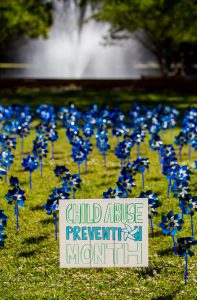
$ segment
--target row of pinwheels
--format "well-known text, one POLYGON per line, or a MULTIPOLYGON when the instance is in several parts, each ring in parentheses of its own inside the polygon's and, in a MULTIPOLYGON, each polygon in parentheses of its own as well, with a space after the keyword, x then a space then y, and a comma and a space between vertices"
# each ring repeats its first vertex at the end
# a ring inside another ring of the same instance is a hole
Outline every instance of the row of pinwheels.
MULTIPOLYGON (((162 169, 162 174, 165 175, 168 181, 168 198, 172 192, 174 197, 174 198, 178 200, 178 205, 181 210, 181 214, 175 214, 171 211, 166 215, 162 217, 162 222, 158 225, 162 230, 163 234, 171 236, 172 238, 174 249, 174 253, 185 257, 185 283, 187 283, 188 277, 188 256, 192 256, 194 254, 190 248, 197 243, 194 238, 194 222, 193 218, 194 214, 197 210, 197 197, 189 194, 190 174, 191 172, 187 166, 182 166, 178 164, 175 151, 172 145, 164 145, 159 135, 153 135, 150 140, 149 143, 152 149, 158 152, 160 165, 162 169), (184 222, 184 215, 190 215, 191 231, 191 237, 179 238, 175 242, 175 236, 179 230, 181 232, 184 222)), ((116 188, 109 188, 103 195, 104 198, 128 198, 131 188, 135 186, 133 175, 135 175, 137 171, 142 173, 142 187, 144 190, 144 179, 143 175, 146 168, 148 168, 148 159, 144 159, 139 157, 133 163, 121 164, 122 167, 116 188)), ((157 194, 155 194, 150 190, 140 194, 139 198, 148 198, 149 210, 149 218, 152 235, 154 236, 153 215, 157 214, 157 209, 160 205, 157 194)))
POLYGON ((182 158, 182 149, 184 145, 188 145, 188 158, 191 159, 191 153, 192 149, 197 150, 197 108, 192 107, 190 108, 189 108, 185 111, 180 132, 175 138, 175 144, 178 145, 179 151, 180 161, 182 158))
MULTIPOLYGON (((86 173, 88 169, 88 156, 92 150, 91 138, 94 134, 96 141, 96 146, 103 155, 104 164, 105 168, 107 164, 106 156, 110 147, 108 135, 110 131, 117 139, 117 145, 115 149, 115 155, 121 160, 121 169, 116 188, 111 188, 104 194, 104 198, 127 198, 134 184, 134 177, 136 173, 140 173, 142 177, 142 188, 145 188, 144 172, 149 166, 149 159, 141 157, 141 146, 148 132, 150 136, 149 145, 152 150, 157 151, 163 175, 168 179, 168 196, 173 193, 181 210, 181 215, 170 212, 162 218, 160 225, 164 234, 172 236, 175 254, 177 253, 177 244, 174 237, 176 233, 182 229, 184 215, 190 215, 192 236, 178 241, 179 254, 185 256, 186 261, 191 254, 190 247, 194 242, 194 224, 193 215, 197 208, 196 197, 189 194, 189 188, 190 172, 187 166, 180 166, 177 161, 175 151, 172 145, 164 145, 161 137, 166 129, 173 129, 177 123, 178 111, 174 108, 161 105, 151 108, 134 104, 129 113, 129 119, 117 108, 109 109, 95 105, 82 112, 72 103, 59 109, 49 105, 40 105, 36 112, 41 121, 36 127, 37 136, 33 143, 32 154, 23 159, 22 165, 30 175, 30 185, 32 189, 32 172, 40 167, 41 177, 43 173, 43 158, 47 156, 48 150, 48 140, 52 145, 52 151, 51 158, 54 159, 54 142, 58 140, 57 123, 59 119, 65 129, 68 140, 72 148, 72 158, 78 165, 78 175, 73 175, 64 167, 57 167, 55 174, 62 179, 62 187, 54 189, 45 206, 47 213, 53 215, 55 227, 55 237, 57 237, 58 203, 60 199, 68 199, 72 190, 74 199, 76 190, 80 185, 80 165, 85 162, 86 173), (137 159, 130 164, 131 150, 136 145, 137 150, 137 159)), ((16 136, 19 135, 21 139, 21 153, 23 153, 24 138, 29 132, 30 125, 33 119, 33 112, 29 106, 15 106, 7 108, 0 106, 0 121, 3 132, 0 137, 0 143, 2 150, 0 157, 0 164, 5 169, 0 170, 1 175, 6 175, 14 157, 11 151, 16 147, 16 136)), ((196 151, 196 142, 197 138, 196 129, 197 112, 195 108, 191 108, 186 111, 183 120, 180 135, 174 139, 179 148, 179 154, 181 154, 183 145, 189 144, 188 152, 190 158, 192 146, 196 151)), ((156 194, 151 191, 140 193, 140 197, 146 197, 149 201, 149 217, 152 234, 154 237, 153 217, 160 203, 156 194)), ((23 199, 21 203, 25 201, 24 194, 19 185, 5 195, 10 204, 17 199, 23 199)), ((18 208, 19 202, 15 202, 16 226, 18 223, 19 210, 18 208)))
MULTIPOLYGON (((126 122, 126 117, 118 108, 108 109, 104 107, 99 108, 96 104, 92 106, 83 113, 71 102, 68 106, 58 109, 53 106, 44 104, 40 105, 36 111, 40 121, 36 129, 38 136, 32 151, 34 156, 29 160, 37 160, 42 174, 42 158, 46 157, 47 149, 47 145, 46 141, 51 141, 52 145, 52 158, 54 158, 54 143, 58 138, 56 127, 57 127, 57 120, 61 120, 62 125, 66 130, 66 134, 72 147, 72 157, 78 165, 79 173, 81 164, 85 162, 86 173, 87 171, 88 154, 92 151, 92 146, 90 139, 94 134, 96 138, 96 146, 103 155, 104 163, 106 167, 106 155, 110 146, 108 137, 110 127, 112 131, 112 135, 116 136, 118 142, 115 151, 116 156, 121 159, 121 164, 124 165, 125 160, 129 158, 131 149, 136 143, 138 156, 140 156, 140 146, 146 135, 146 130, 156 138, 159 132, 175 126, 177 121, 178 112, 175 108, 161 105, 151 108, 134 104, 129 113, 129 118, 126 122), (120 137, 123 137, 123 141, 119 142, 120 137), (132 128, 132 133, 129 133, 132 128)), ((15 105, 8 108, 1 106, 1 124, 4 131, 12 135, 20 134, 23 149, 24 138, 29 132, 29 128, 33 118, 33 114, 32 109, 28 106, 19 106, 15 105)), ((26 169, 26 160, 23 165, 26 169)))

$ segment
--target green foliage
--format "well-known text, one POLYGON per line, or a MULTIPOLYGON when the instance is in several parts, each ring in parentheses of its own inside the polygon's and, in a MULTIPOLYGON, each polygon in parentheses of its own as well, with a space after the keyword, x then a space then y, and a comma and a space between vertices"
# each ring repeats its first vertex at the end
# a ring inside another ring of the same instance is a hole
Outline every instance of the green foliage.
POLYGON ((10 40, 19 36, 26 35, 32 38, 35 38, 41 35, 46 37, 49 28, 52 22, 51 10, 51 6, 50 2, 46 2, 41 0, 0 0, 0 47, 5 47, 10 40))
POLYGON ((94 17, 99 21, 108 21, 111 25, 110 36, 113 38, 120 38, 128 36, 134 36, 149 50, 153 53, 161 68, 163 75, 170 70, 170 65, 180 63, 184 64, 184 53, 181 53, 180 48, 183 43, 197 43, 197 37, 196 29, 197 23, 197 2, 194 0, 126 0, 102 0, 104 1, 91 0, 92 3, 96 2, 98 5, 94 17))

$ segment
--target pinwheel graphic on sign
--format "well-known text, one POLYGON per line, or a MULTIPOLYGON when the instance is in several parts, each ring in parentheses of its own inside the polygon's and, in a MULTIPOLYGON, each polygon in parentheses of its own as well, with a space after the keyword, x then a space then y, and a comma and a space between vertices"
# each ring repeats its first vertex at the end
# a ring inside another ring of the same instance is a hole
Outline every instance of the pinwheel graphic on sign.
POLYGON ((142 241, 142 226, 132 226, 128 224, 124 224, 125 227, 120 231, 124 234, 124 240, 127 241, 129 239, 135 241, 142 241))

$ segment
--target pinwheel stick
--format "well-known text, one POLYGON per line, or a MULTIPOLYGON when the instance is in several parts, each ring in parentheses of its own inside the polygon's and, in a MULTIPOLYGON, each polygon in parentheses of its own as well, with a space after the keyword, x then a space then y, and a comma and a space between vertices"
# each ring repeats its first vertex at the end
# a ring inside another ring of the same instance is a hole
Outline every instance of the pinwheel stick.
POLYGON ((142 174, 142 189, 146 188, 145 187, 144 174, 144 172, 140 173, 142 174))
POLYGON ((55 228, 54 232, 55 240, 59 239, 58 238, 58 218, 56 214, 55 213, 53 214, 54 220, 54 230, 55 228))
POLYGON ((172 235, 172 238, 174 250, 174 254, 177 255, 178 254, 175 240, 174 235, 172 235))
POLYGON ((86 158, 85 163, 85 174, 88 174, 88 160, 86 158))
POLYGON ((8 167, 6 167, 5 181, 7 184, 8 178, 8 167))
POLYGON ((76 197, 76 191, 77 190, 73 189, 73 199, 77 198, 76 197))
POLYGON ((50 142, 52 143, 52 160, 54 160, 54 141, 50 142))
POLYGON ((23 155, 24 151, 24 136, 22 134, 21 139, 21 155, 23 155))
POLYGON ((121 171, 123 169, 125 164, 125 160, 123 159, 121 159, 121 171))
POLYGON ((137 156, 140 156, 141 153, 140 144, 139 142, 137 145, 137 156))
POLYGON ((191 160, 192 149, 190 145, 188 147, 188 159, 191 160))
POLYGON ((188 256, 186 252, 185 259, 185 268, 184 281, 186 285, 188 282, 188 256))
POLYGON ((40 159, 40 174, 42 178, 43 175, 43 169, 42 156, 40 159))
POLYGON ((154 236, 154 232, 153 219, 151 215, 149 215, 150 225, 152 236, 153 238, 154 236))
POLYGON ((19 208, 18 204, 19 203, 15 204, 14 211, 16 218, 16 227, 18 230, 19 226, 19 208))
POLYGON ((168 199, 170 197, 171 187, 171 176, 168 181, 168 193, 167 191, 168 199))
POLYGON ((191 229, 192 234, 192 238, 194 238, 194 226, 193 217, 194 216, 190 215, 191 229))
POLYGON ((159 162, 161 168, 162 166, 162 159, 159 151, 158 150, 159 162))
POLYGON ((78 174, 80 178, 80 163, 78 163, 78 174))
POLYGON ((183 147, 179 146, 179 156, 181 162, 182 160, 182 148, 183 147))
POLYGON ((106 162, 106 154, 107 153, 103 152, 103 156, 104 164, 105 170, 107 165, 106 162))
POLYGON ((32 189, 32 172, 30 170, 29 175, 29 181, 30 189, 32 189))
POLYGON ((119 142, 119 138, 120 137, 116 136, 117 145, 118 147, 119 142))

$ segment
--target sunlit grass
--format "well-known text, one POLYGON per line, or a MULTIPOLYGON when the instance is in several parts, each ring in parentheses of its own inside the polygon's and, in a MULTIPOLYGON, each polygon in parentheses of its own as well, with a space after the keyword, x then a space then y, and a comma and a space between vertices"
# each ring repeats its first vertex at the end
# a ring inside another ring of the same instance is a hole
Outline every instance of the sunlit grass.
MULTIPOLYGON (((158 194, 162 205, 158 210, 159 214, 154 218, 155 232, 155 237, 149 239, 149 268, 85 269, 59 269, 59 244, 54 239, 54 227, 52 217, 46 214, 43 205, 54 188, 61 185, 60 181, 55 177, 53 170, 56 165, 64 165, 73 173, 77 173, 77 166, 71 158, 71 148, 67 140, 64 129, 59 124, 58 129, 59 139, 55 144, 55 161, 50 160, 51 146, 50 144, 48 158, 44 160, 44 173, 41 179, 39 170, 33 173, 33 190, 29 190, 28 179, 28 174, 21 165, 22 157, 20 153, 20 141, 18 141, 14 162, 9 175, 18 176, 21 186, 25 190, 27 199, 25 207, 20 209, 20 229, 16 232, 13 206, 8 205, 4 197, 8 190, 8 184, 0 181, 0 209, 4 209, 6 214, 9 218, 6 233, 8 237, 5 243, 5 248, 0 250, 0 281, 1 299, 120 299, 196 299, 197 269, 197 258, 193 257, 189 259, 189 284, 184 286, 184 259, 174 256, 171 238, 163 236, 157 225, 160 221, 162 213, 166 213, 172 209, 178 213, 177 200, 171 196, 170 201, 167 197, 167 180, 161 173, 157 154, 148 147, 148 135, 142 146, 142 156, 150 158, 150 171, 145 173, 145 190, 151 189, 158 194)), ((117 140, 109 134, 111 148, 107 155, 107 170, 104 169, 102 156, 94 146, 88 162, 89 174, 84 174, 84 166, 82 166, 82 181, 81 190, 76 193, 77 198, 102 198, 102 194, 110 187, 115 187, 120 170, 120 162, 114 154, 114 148, 117 140)), ((30 104, 38 105, 42 102, 51 103, 62 105, 73 99, 80 107, 84 108, 91 104, 89 95, 81 93, 77 94, 52 93, 45 96, 36 92, 31 94, 25 91, 14 95, 11 102, 9 94, 1 95, 3 104, 17 103, 27 103, 30 98, 30 104)), ((126 112, 134 99, 140 100, 154 106, 160 98, 168 104, 172 104, 181 109, 194 104, 195 96, 186 96, 187 101, 184 102, 184 97, 174 96, 145 95, 133 96, 128 93, 114 93, 108 101, 109 105, 118 104, 126 112)), ((28 155, 32 149, 32 142, 36 135, 34 126, 39 122, 35 120, 32 125, 30 135, 25 139, 24 156, 28 155)), ((193 169, 193 161, 197 159, 197 153, 192 153, 192 160, 188 162, 188 151, 186 146, 183 150, 183 160, 181 164, 186 164, 193 169)), ((111 93, 92 93, 92 100, 101 104, 109 98, 111 93)), ((177 127, 173 133, 165 131, 163 139, 165 143, 172 143, 174 137, 181 128, 177 127)), ((136 175, 136 186, 133 190, 131 197, 139 196, 141 190, 141 177, 136 175)), ((191 235, 189 218, 185 217, 184 230, 178 236, 186 236, 191 235)), ((197 188, 197 177, 194 171, 191 177, 191 191, 195 195, 197 188)), ((136 159, 136 148, 132 148, 131 160, 136 159)), ((194 217, 195 229, 197 231, 197 216, 194 217)), ((94 137, 91 142, 95 145, 94 137)))

